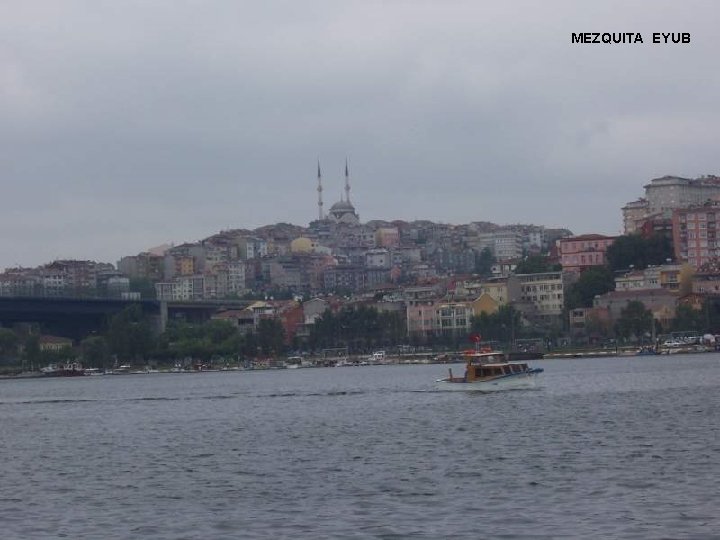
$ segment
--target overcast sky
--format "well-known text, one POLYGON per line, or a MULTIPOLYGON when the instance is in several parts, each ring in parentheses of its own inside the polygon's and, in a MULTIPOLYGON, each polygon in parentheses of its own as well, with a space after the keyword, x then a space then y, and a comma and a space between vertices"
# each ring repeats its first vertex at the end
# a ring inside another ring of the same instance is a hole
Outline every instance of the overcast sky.
POLYGON ((111 262, 165 242, 194 241, 227 228, 250 228, 281 221, 305 226, 317 216, 316 161, 319 156, 324 173, 325 209, 341 197, 345 156, 350 161, 352 199, 362 219, 425 219, 453 223, 487 220, 502 224, 527 223, 609 234, 621 233, 621 205, 644 194, 642 186, 654 177, 670 174, 692 177, 720 172, 717 129, 720 124, 718 55, 720 2, 542 1, 388 1, 88 0, 0 0, 0 266, 33 266, 59 258, 80 258, 111 262), (571 45, 571 32, 642 32, 644 45, 571 45), (689 45, 653 45, 651 32, 690 32, 689 45))

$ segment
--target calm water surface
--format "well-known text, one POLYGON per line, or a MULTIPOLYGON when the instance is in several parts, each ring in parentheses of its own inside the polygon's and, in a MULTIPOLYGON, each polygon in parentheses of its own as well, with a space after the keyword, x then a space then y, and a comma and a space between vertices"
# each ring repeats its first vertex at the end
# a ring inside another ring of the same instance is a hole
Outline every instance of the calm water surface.
POLYGON ((433 391, 432 380, 445 375, 445 366, 388 366, 252 372, 110 376, 73 379, 0 381, 0 536, 5 539, 64 538, 120 539, 347 538, 720 538, 720 355, 702 355, 535 362, 545 369, 542 388, 489 394, 433 391))

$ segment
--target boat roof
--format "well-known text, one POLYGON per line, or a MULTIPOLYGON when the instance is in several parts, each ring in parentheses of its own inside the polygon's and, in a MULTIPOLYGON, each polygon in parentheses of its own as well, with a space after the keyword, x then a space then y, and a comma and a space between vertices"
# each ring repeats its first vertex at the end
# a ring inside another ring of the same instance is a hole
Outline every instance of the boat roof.
POLYGON ((488 363, 482 364, 482 367, 500 367, 510 365, 523 365, 526 363, 520 362, 503 362, 501 363, 488 363))

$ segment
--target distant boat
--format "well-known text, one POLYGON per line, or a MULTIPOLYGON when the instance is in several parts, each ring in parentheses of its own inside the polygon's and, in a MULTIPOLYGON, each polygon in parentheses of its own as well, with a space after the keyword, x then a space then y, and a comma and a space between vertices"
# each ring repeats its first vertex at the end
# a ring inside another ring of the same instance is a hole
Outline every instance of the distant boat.
POLYGON ((41 373, 46 376, 61 377, 84 376, 85 371, 79 362, 67 362, 65 363, 52 363, 41 369, 41 373))
POLYGON ((512 351, 505 354, 505 359, 510 362, 520 361, 535 360, 540 360, 544 358, 544 353, 532 351, 512 351))
POLYGON ((132 366, 127 364, 124 364, 119 366, 108 372, 108 374, 117 375, 127 374, 131 373, 132 366))
POLYGON ((535 387, 536 377, 545 370, 541 368, 532 368, 523 362, 506 362, 503 352, 491 351, 478 352, 470 351, 465 354, 466 359, 465 374, 461 377, 454 377, 450 368, 448 377, 436 380, 436 388, 441 390, 482 391, 492 391, 521 388, 535 387))

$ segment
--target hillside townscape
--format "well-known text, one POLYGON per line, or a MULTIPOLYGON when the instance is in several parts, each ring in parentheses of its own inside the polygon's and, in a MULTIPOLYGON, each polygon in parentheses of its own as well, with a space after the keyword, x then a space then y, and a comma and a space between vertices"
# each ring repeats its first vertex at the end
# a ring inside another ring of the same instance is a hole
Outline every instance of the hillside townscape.
POLYGON ((121 258, 117 263, 59 259, 36 268, 7 268, 0 276, 0 296, 9 298, 80 299, 119 299, 128 307, 90 335, 58 335, 34 320, 0 329, 2 356, 12 362, 21 357, 80 353, 88 362, 106 365, 110 358, 138 362, 159 359, 169 362, 181 358, 252 358, 340 349, 354 353, 402 347, 466 347, 470 334, 511 347, 546 350, 571 346, 626 343, 652 343, 661 334, 712 335, 720 330, 720 239, 715 238, 720 209, 720 177, 710 176, 693 179, 671 176, 653 179, 644 186, 644 196, 622 207, 624 235, 584 234, 577 236, 567 229, 528 224, 502 225, 480 221, 459 225, 419 221, 362 221, 350 198, 350 179, 346 168, 344 196, 324 213, 321 176, 318 168, 318 217, 306 227, 282 223, 257 228, 224 230, 202 240, 162 246, 121 258), (180 312, 155 327, 143 323, 143 314, 132 306, 136 301, 155 301, 165 305, 211 305, 203 320, 190 320, 180 312), (134 324, 145 330, 130 336, 134 324))

